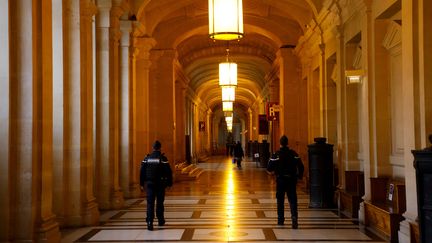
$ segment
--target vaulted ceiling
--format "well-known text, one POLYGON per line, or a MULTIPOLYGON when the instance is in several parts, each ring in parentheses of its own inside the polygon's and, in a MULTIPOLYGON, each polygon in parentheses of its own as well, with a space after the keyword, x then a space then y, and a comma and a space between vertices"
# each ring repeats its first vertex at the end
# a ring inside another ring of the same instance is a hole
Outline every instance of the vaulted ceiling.
POLYGON ((238 87, 236 91, 236 101, 240 107, 246 109, 252 105, 265 85, 265 76, 270 72, 279 48, 286 45, 296 45, 300 36, 304 33, 306 27, 321 9, 323 0, 243 0, 244 24, 244 37, 239 41, 213 41, 208 38, 208 0, 137 0, 132 3, 137 19, 144 27, 144 35, 154 38, 157 42, 155 49, 176 49, 179 61, 189 81, 189 86, 204 103, 212 110, 220 109, 221 99, 221 91, 218 85, 218 63, 225 60, 227 46, 229 45, 231 59, 238 63, 238 87))

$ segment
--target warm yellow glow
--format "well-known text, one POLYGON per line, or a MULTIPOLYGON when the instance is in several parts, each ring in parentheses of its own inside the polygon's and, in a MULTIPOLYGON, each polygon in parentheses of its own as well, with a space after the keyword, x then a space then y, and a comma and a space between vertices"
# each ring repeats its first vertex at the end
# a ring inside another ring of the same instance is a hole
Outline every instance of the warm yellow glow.
POLYGON ((358 70, 346 70, 345 73, 346 78, 347 82, 347 84, 361 83, 362 78, 364 74, 364 71, 360 69, 358 70))
POLYGON ((222 102, 222 105, 223 111, 233 111, 233 102, 222 102))
POLYGON ((237 64, 233 62, 221 62, 223 63, 219 63, 219 85, 222 86, 228 85, 231 86, 236 86, 237 84, 237 64))
POLYGON ((232 124, 233 122, 233 117, 225 117, 225 119, 227 124, 232 124))
POLYGON ((225 204, 226 224, 228 225, 226 235, 227 239, 231 240, 235 237, 234 233, 235 233, 236 220, 235 216, 236 210, 236 197, 235 190, 234 175, 232 170, 230 170, 226 173, 228 173, 226 177, 226 191, 225 204))
POLYGON ((243 23, 242 4, 242 0, 209 0, 209 34, 210 38, 218 40, 232 40, 239 39, 243 37, 243 23))
POLYGON ((225 102, 231 102, 235 101, 235 86, 223 86, 221 87, 222 91, 222 101, 225 102))

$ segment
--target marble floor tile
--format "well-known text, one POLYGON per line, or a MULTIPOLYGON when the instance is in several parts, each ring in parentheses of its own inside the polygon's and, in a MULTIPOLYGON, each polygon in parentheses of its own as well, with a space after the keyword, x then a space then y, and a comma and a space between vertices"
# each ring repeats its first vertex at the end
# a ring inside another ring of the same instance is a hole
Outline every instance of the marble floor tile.
POLYGON ((197 229, 194 231, 193 240, 203 240, 207 241, 207 240, 230 241, 257 240, 265 240, 265 235, 261 229, 245 229, 229 228, 224 229, 197 229))
POLYGON ((279 240, 315 240, 313 241, 320 240, 356 240, 354 241, 363 240, 372 240, 368 236, 358 230, 354 229, 334 229, 328 230, 330 229, 296 229, 298 230, 290 229, 274 229, 275 236, 279 240))

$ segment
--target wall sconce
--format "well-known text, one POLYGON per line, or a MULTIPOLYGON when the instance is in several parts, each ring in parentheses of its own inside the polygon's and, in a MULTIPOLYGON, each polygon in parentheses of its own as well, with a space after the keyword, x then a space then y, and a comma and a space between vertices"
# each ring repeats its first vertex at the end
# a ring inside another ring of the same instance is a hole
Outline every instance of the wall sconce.
POLYGON ((360 69, 356 70, 347 70, 345 71, 345 75, 347 83, 348 84, 352 84, 361 83, 364 75, 364 70, 360 69))

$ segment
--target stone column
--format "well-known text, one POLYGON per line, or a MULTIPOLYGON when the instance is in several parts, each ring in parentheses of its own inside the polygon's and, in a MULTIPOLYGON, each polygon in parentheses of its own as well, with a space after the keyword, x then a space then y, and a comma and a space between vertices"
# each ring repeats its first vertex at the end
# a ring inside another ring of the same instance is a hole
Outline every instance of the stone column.
POLYGON ((133 146, 132 159, 135 167, 139 169, 140 163, 144 159, 145 155, 151 151, 151 143, 149 140, 149 94, 149 85, 151 61, 150 60, 150 50, 155 46, 156 42, 153 38, 135 37, 133 40, 133 47, 134 49, 132 63, 132 109, 133 143, 132 141, 133 146))
POLYGON ((121 35, 119 56, 120 60, 120 72, 119 76, 120 88, 120 165, 120 182, 123 193, 126 198, 134 198, 140 195, 138 176, 138 168, 139 168, 133 159, 133 118, 132 109, 133 105, 132 100, 134 90, 132 90, 131 84, 133 84, 132 77, 130 73, 131 69, 131 59, 133 58, 130 52, 131 48, 130 43, 131 43, 130 36, 132 28, 132 21, 120 21, 120 28, 122 35, 121 35))
POLYGON ((54 148, 53 152, 54 162, 54 195, 57 200, 53 200, 55 211, 62 226, 77 226, 98 224, 99 218, 99 213, 93 191, 94 164, 93 155, 93 65, 92 32, 92 17, 96 12, 96 7, 89 1, 67 1, 63 2, 56 2, 54 7, 65 10, 63 15, 61 11, 54 14, 53 37, 55 43, 53 47, 56 54, 53 73, 54 77, 54 107, 53 123, 54 139, 54 148))
POLYGON ((299 140, 299 129, 298 125, 299 115, 299 98, 300 94, 298 93, 299 89, 299 75, 297 71, 297 58, 294 53, 294 48, 281 48, 278 53, 280 60, 280 73, 279 92, 280 90, 279 99, 281 109, 279 113, 280 122, 279 123, 280 131, 280 135, 287 135, 291 144, 299 140))
MULTIPOLYGON (((276 112, 279 114, 279 119, 277 120, 271 121, 271 141, 269 141, 271 146, 271 152, 273 152, 279 149, 279 144, 280 146, 279 140, 281 136, 279 126, 280 118, 280 112, 276 112)), ((278 102, 279 104, 279 97, 280 93, 279 84, 280 83, 279 79, 276 79, 269 82, 269 90, 270 102, 278 102)))
POLYGON ((119 184, 119 93, 118 64, 119 57, 118 53, 120 34, 118 18, 115 8, 111 8, 110 3, 104 3, 107 5, 99 6, 99 12, 96 19, 96 105, 96 189, 96 194, 100 209, 112 209, 121 208, 124 202, 122 193, 119 184))
POLYGON ((175 101, 176 99, 176 127, 175 125, 176 132, 177 148, 177 152, 176 156, 177 160, 182 162, 186 160, 185 145, 185 131, 186 113, 185 98, 187 85, 181 80, 177 80, 175 84, 176 84, 175 93, 176 91, 175 101))
POLYGON ((10 37, 9 8, 9 1, 0 1, 0 34, 1 32, 0 38, 0 64, 0 87, 2 87, 0 90, 0 107, 0 137, 2 138, 0 141, 0 165, 0 226, 0 241, 5 242, 10 241, 10 229, 12 226, 10 221, 13 216, 11 209, 11 186, 10 182, 13 178, 11 174, 13 168, 10 158, 10 148, 11 144, 10 139, 10 128, 11 120, 10 116, 11 112, 10 106, 12 97, 10 92, 11 85, 10 81, 11 77, 9 62, 10 54, 10 46, 9 41, 10 37))
POLYGON ((205 131, 207 140, 206 141, 206 146, 207 150, 211 155, 212 147, 212 143, 211 124, 212 119, 213 115, 213 113, 211 109, 208 109, 206 112, 206 116, 205 131))
MULTIPOLYGON (((53 170, 52 159, 52 126, 52 93, 52 5, 51 1, 36 1, 31 4, 25 0, 10 1, 5 18, 9 18, 9 27, 1 26, 0 28, 10 28, 9 33, 0 39, 0 48, 4 50, 5 40, 9 42, 9 51, 2 54, 2 58, 9 58, 1 65, 9 63, 9 72, 2 73, 1 83, 7 85, 2 87, 2 99, 7 99, 1 106, 8 106, 8 110, 2 110, 0 119, 10 125, 6 134, 4 127, 0 131, 10 138, 5 144, 7 152, 0 155, 7 160, 1 162, 2 173, 6 174, 7 183, 1 184, 1 188, 7 185, 6 195, 0 199, 1 205, 6 207, 0 209, 3 224, 0 236, 1 241, 12 242, 28 241, 59 242, 60 238, 59 226, 52 211, 53 192, 52 181, 53 170), (5 57, 5 53, 10 55, 5 57)), ((2 2, 0 7, 8 7, 6 3, 2 2)), ((2 141, 6 140, 2 135, 2 141)))
MULTIPOLYGON (((374 109, 374 99, 373 99, 375 90, 373 85, 375 85, 372 56, 373 44, 372 39, 373 29, 370 2, 366 5, 363 10, 363 14, 361 19, 362 29, 361 35, 362 35, 361 45, 362 49, 362 67, 367 71, 363 78, 360 88, 359 100, 360 104, 359 112, 360 140, 360 159, 364 169, 364 173, 365 193, 363 197, 364 202, 371 199, 371 187, 370 178, 378 175, 376 170, 375 143, 373 142, 376 138, 374 109)), ((359 221, 363 224, 365 219, 364 204, 363 201, 360 205, 359 214, 359 221)))
POLYGON ((338 26, 338 30, 336 38, 337 42, 336 60, 337 70, 337 78, 336 93, 337 105, 336 109, 337 117, 337 134, 338 141, 334 148, 337 152, 339 178, 339 182, 338 189, 344 189, 345 185, 345 172, 347 168, 347 164, 349 160, 347 150, 348 152, 346 133, 346 127, 347 129, 346 120, 346 93, 345 91, 346 87, 345 72, 344 74, 345 66, 345 50, 343 30, 343 26, 338 26))
POLYGON ((422 98, 426 98, 423 92, 431 92, 428 90, 424 90, 426 84, 430 84, 430 80, 426 81, 425 77, 430 71, 425 70, 426 63, 424 58, 429 55, 431 38, 427 39, 428 33, 430 26, 426 23, 432 23, 430 9, 425 9, 425 7, 431 7, 430 1, 424 0, 412 0, 414 1, 403 0, 402 3, 402 54, 403 78, 402 96, 403 102, 402 112, 404 115, 403 124, 404 150, 406 198, 406 211, 403 215, 405 220, 400 223, 399 236, 399 242, 410 242, 411 237, 410 224, 417 224, 418 213, 417 202, 417 194, 415 170, 413 166, 413 156, 410 150, 424 148, 426 144, 425 125, 421 123, 427 122, 424 112, 425 112, 422 98), (421 111, 423 108, 423 115, 421 111))
POLYGON ((150 74, 150 84, 149 89, 151 92, 149 93, 150 101, 150 124, 149 129, 151 141, 158 140, 162 143, 162 149, 170 161, 172 168, 174 167, 176 145, 175 130, 174 123, 175 125, 175 91, 174 68, 174 62, 175 54, 174 50, 159 50, 155 51, 151 51, 152 62, 152 68, 150 74))

